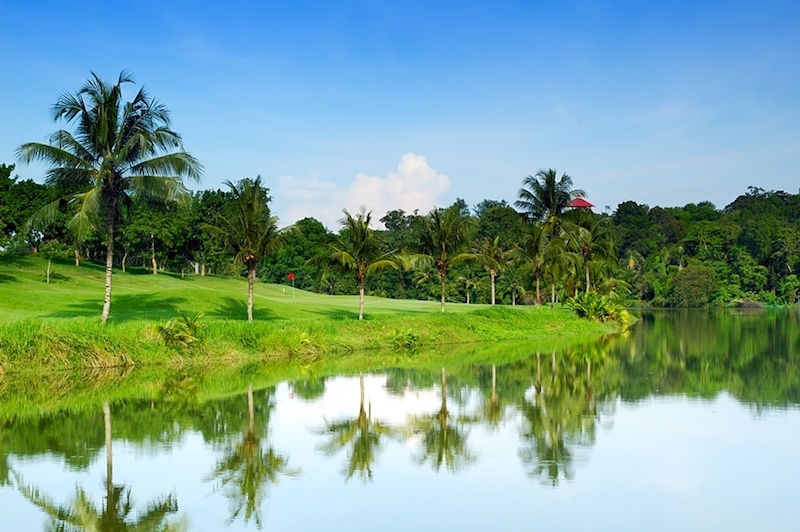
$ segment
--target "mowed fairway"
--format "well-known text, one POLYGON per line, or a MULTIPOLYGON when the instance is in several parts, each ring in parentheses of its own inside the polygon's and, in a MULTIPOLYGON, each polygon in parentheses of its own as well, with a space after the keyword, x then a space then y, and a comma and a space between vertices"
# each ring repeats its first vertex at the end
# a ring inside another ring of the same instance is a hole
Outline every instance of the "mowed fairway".
MULTIPOLYGON (((180 274, 162 273, 156 275, 137 267, 124 272, 114 269, 110 321, 119 323, 133 320, 162 321, 181 315, 205 314, 205 320, 246 320, 247 280, 190 274, 181 279, 180 274)), ((37 256, 0 255, 0 320, 6 322, 30 319, 61 320, 76 318, 101 318, 104 286, 104 268, 86 261, 78 268, 70 262, 53 262, 51 266, 51 283, 46 283, 47 260, 37 256)), ((255 287, 254 320, 358 319, 358 296, 331 296, 302 291, 286 286, 258 282, 255 287)), ((396 300, 367 296, 365 307, 365 319, 383 316, 439 312, 439 301, 396 300)), ((447 313, 473 310, 481 306, 448 303, 447 313)))

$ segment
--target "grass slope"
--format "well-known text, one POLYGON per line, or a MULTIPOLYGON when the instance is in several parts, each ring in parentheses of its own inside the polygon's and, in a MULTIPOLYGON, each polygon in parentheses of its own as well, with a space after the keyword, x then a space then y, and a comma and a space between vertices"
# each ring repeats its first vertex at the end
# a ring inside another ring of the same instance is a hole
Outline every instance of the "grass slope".
MULTIPOLYGON (((79 268, 68 262, 53 262, 50 284, 45 283, 46 260, 35 256, 0 255, 0 321, 17 321, 31 318, 50 320, 80 318, 99 319, 102 308, 105 274, 102 266, 84 262, 79 268)), ((132 320, 166 320, 182 314, 191 315, 202 313, 210 320, 246 320, 247 280, 190 275, 183 278, 173 273, 153 274, 140 268, 135 268, 126 273, 115 270, 113 280, 111 322, 120 323, 132 320)), ((358 296, 332 296, 306 292, 282 285, 257 283, 255 289, 254 320, 293 320, 329 318, 340 319, 358 319, 358 296)), ((428 313, 438 310, 438 302, 430 301, 395 300, 367 296, 365 307, 367 318, 385 315, 428 313)), ((475 305, 450 304, 447 312, 461 312, 474 309, 475 305)))
POLYGON ((593 337, 613 329, 580 319, 563 309, 448 304, 448 312, 441 314, 438 303, 368 297, 365 322, 357 321, 358 296, 330 296, 305 292, 285 286, 259 283, 256 289, 254 324, 245 319, 246 280, 165 274, 153 275, 138 271, 127 273, 115 272, 111 319, 105 327, 99 323, 103 290, 103 268, 93 265, 54 264, 50 284, 44 282, 47 261, 33 256, 0 256, 0 372, 24 369, 99 367, 160 364, 167 362, 227 362, 235 365, 245 360, 299 360, 307 362, 362 350, 412 350, 416 347, 502 340, 547 339, 564 336, 593 337), (181 314, 191 315, 205 313, 202 337, 190 350, 165 346, 158 333, 158 326, 181 314))

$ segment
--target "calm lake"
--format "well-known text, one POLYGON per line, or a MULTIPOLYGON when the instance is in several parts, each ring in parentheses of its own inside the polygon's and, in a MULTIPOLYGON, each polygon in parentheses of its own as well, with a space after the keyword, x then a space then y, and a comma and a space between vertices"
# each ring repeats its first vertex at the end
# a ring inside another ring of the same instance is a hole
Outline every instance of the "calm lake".
POLYGON ((639 313, 642 319, 626 334, 559 352, 538 352, 532 346, 524 356, 509 356, 501 350, 484 364, 464 364, 426 370, 391 369, 336 376, 313 375, 313 367, 296 369, 301 378, 266 385, 256 370, 248 391, 248 368, 237 370, 236 385, 225 393, 225 378, 207 374, 202 380, 184 370, 174 370, 123 392, 132 374, 51 377, 46 394, 64 393, 62 408, 38 412, 23 395, 36 393, 41 383, 15 387, 10 376, 0 377, 0 397, 5 397, 0 424, 0 531, 76 530, 351 530, 716 530, 777 531, 798 529, 797 482, 800 471, 800 317, 795 310, 756 312, 653 311, 639 313))

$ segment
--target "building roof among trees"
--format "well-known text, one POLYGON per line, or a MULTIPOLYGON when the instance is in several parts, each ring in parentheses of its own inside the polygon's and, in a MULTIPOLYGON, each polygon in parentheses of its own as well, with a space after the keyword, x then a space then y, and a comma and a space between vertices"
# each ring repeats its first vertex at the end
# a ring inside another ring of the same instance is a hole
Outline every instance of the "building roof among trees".
POLYGON ((578 197, 573 200, 569 203, 568 207, 573 208, 591 208, 595 206, 589 202, 582 197, 578 197))

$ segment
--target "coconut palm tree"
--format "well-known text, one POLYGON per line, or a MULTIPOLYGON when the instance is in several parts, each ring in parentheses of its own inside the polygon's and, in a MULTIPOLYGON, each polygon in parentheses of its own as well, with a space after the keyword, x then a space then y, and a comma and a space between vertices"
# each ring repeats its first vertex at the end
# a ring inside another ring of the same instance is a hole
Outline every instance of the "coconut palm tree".
POLYGON ((471 267, 467 267, 463 272, 456 280, 459 287, 463 287, 465 291, 466 299, 465 301, 468 306, 471 301, 471 295, 472 291, 481 288, 482 284, 478 278, 478 272, 474 271, 471 267))
POLYGON ((382 269, 391 268, 398 269, 398 265, 385 250, 383 243, 371 227, 371 211, 366 213, 363 207, 354 217, 347 210, 343 210, 345 217, 340 220, 342 227, 339 235, 331 245, 330 265, 347 272, 352 272, 355 276, 359 289, 359 320, 364 320, 365 288, 367 276, 382 269))
MULTIPOLYGON (((49 143, 25 143, 16 152, 22 162, 42 161, 50 165, 45 182, 63 190, 80 190, 68 198, 77 211, 69 225, 79 233, 84 233, 94 227, 97 219, 102 220, 106 237, 105 295, 101 319, 105 323, 110 315, 114 235, 122 210, 129 205, 133 196, 148 200, 173 201, 188 197, 181 178, 199 179, 202 169, 198 161, 184 150, 180 135, 170 129, 170 115, 168 109, 141 88, 130 102, 123 102, 123 85, 133 81, 130 75, 123 71, 115 84, 106 83, 95 73, 78 92, 62 94, 53 107, 54 119, 76 124, 74 134, 62 129, 52 134, 49 143)), ((59 206, 56 200, 38 214, 45 218, 55 216, 59 206)))
POLYGON ((559 217, 574 199, 585 196, 585 192, 580 189, 572 189, 572 178, 564 172, 559 180, 556 170, 552 169, 541 170, 534 175, 525 177, 523 181, 523 186, 518 193, 519 200, 515 201, 515 205, 529 221, 548 221, 552 218, 559 217))
POLYGON ((277 228, 277 218, 270 215, 268 204, 271 199, 267 188, 262 186, 261 177, 257 176, 255 180, 246 178, 235 184, 229 181, 224 182, 230 189, 231 199, 223 208, 223 212, 217 213, 215 224, 202 224, 204 229, 222 241, 224 245, 234 254, 234 264, 245 266, 247 270, 248 288, 247 314, 249 323, 253 321, 253 295, 257 264, 267 256, 278 251, 281 246, 281 235, 277 228))
POLYGON ((568 240, 568 246, 578 257, 578 261, 581 265, 583 272, 585 284, 585 293, 589 293, 591 288, 590 267, 593 262, 602 262, 612 260, 616 261, 617 247, 616 238, 610 223, 610 218, 603 217, 589 223, 584 226, 569 223, 566 228, 566 233, 568 240))
POLYGON ((424 263, 432 264, 438 273, 440 284, 440 292, 441 312, 445 312, 446 286, 448 271, 455 264, 475 257, 471 254, 461 252, 467 245, 467 233, 471 223, 471 219, 463 215, 455 205, 446 209, 434 208, 423 220, 423 230, 421 242, 421 253, 420 257, 424 263))
POLYGON ((541 282, 547 265, 548 253, 552 252, 553 246, 550 245, 552 241, 548 237, 544 224, 531 224, 525 232, 522 240, 516 248, 515 253, 518 260, 522 261, 530 270, 533 275, 535 283, 536 300, 536 305, 539 305, 541 301, 541 282))
POLYGON ((516 306, 518 296, 525 296, 527 292, 524 286, 521 274, 521 269, 516 263, 512 262, 503 277, 501 287, 501 294, 511 294, 512 306, 516 306))
POLYGON ((476 261, 483 264, 490 276, 491 290, 491 304, 495 306, 496 298, 496 281, 498 274, 502 272, 507 268, 510 261, 510 252, 499 245, 499 235, 493 239, 485 238, 478 241, 474 246, 472 251, 476 261))

